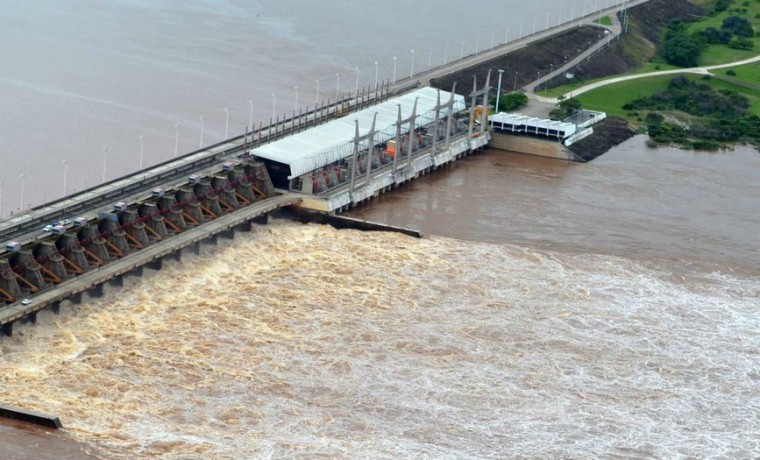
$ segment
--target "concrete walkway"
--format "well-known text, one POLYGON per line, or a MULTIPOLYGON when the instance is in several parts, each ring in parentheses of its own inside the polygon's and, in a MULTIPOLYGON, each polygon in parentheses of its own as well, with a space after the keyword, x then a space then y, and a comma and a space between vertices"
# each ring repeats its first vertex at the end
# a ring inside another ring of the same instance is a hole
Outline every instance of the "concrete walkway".
MULTIPOLYGON (((707 75, 711 73, 710 71, 760 62, 760 55, 740 61, 729 63, 710 66, 706 66, 658 71, 640 74, 617 77, 597 82, 578 88, 563 95, 564 98, 574 97, 597 88, 612 84, 635 79, 646 78, 655 76, 688 73, 707 75)), ((559 102, 559 98, 549 98, 533 95, 536 99, 544 103, 555 104, 559 102)))

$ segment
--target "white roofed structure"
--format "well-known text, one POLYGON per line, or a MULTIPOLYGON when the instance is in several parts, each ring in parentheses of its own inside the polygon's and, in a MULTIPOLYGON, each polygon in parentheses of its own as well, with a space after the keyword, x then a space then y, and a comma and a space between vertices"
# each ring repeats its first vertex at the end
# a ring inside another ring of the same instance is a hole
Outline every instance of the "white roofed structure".
MULTIPOLYGON (((376 105, 295 134, 251 150, 252 156, 290 166, 290 173, 287 179, 292 179, 349 157, 354 153, 354 140, 356 132, 356 122, 358 122, 360 136, 367 134, 372 126, 373 118, 377 115, 375 127, 376 132, 375 144, 383 143, 395 137, 399 105, 402 118, 410 117, 417 100, 417 116, 416 127, 422 127, 434 122, 439 90, 429 87, 425 87, 388 100, 376 105)), ((458 112, 466 108, 464 96, 454 95, 453 112, 458 112)), ((450 100, 452 93, 440 90, 440 101, 444 104, 450 100)), ((442 118, 448 115, 446 108, 438 116, 442 118)))
POLYGON ((508 133, 533 135, 554 138, 561 141, 574 135, 578 130, 575 124, 552 120, 535 118, 516 113, 500 113, 490 116, 489 121, 490 127, 496 131, 508 133))

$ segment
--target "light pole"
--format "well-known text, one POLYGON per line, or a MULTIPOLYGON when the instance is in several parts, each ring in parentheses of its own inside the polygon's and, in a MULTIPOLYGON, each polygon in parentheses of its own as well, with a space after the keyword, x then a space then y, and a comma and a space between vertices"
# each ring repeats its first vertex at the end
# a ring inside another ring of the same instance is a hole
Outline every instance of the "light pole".
POLYGON ((143 157, 144 149, 144 136, 140 134, 139 138, 140 148, 139 166, 139 170, 143 170, 143 163, 144 155, 143 157))
POLYGON ((319 99, 320 80, 316 78, 316 91, 315 104, 319 105, 319 99))
POLYGON ((509 42, 508 38, 509 36, 510 27, 508 25, 505 29, 505 37, 504 42, 505 44, 509 42))
POLYGON ((224 111, 225 113, 225 130, 224 139, 226 140, 228 137, 229 114, 229 108, 225 107, 224 111))
POLYGON ((463 59, 464 47, 465 42, 463 41, 461 41, 460 46, 460 60, 463 59))
POLYGON ((175 142, 174 157, 176 158, 178 155, 178 149, 179 129, 179 124, 175 122, 174 126, 175 130, 175 142))
POLYGON ((521 21, 520 26, 518 38, 518 40, 522 38, 523 28, 524 22, 521 21))
POLYGON ((63 195, 65 198, 67 191, 67 166, 68 160, 64 160, 62 161, 63 169, 63 195))
POLYGON ((501 91, 502 77, 504 70, 502 69, 498 69, 499 76, 498 81, 497 91, 495 112, 499 114, 499 104, 501 91))
POLYGON ((395 85, 396 80, 397 62, 397 56, 393 56, 393 68, 392 83, 394 83, 395 85))
POLYGON ((21 212, 23 212, 24 206, 24 199, 25 183, 25 179, 26 175, 23 173, 20 174, 21 182, 21 201, 20 208, 21 212))
POLYGON ((414 60, 415 56, 413 48, 411 51, 410 49, 411 55, 411 59, 410 74, 410 78, 412 78, 414 74, 414 60))
POLYGON ((431 68, 432 58, 432 52, 433 51, 429 52, 428 63, 427 68, 429 69, 431 68))
POLYGON ((295 92, 294 111, 295 113, 298 109, 298 98, 299 94, 298 92, 298 88, 297 84, 294 88, 295 92))
POLYGON ((2 216, 2 184, 3 184, 1 180, 0 182, 0 219, 2 216))
POLYGON ((549 23, 550 13, 547 13, 546 16, 546 23, 545 30, 548 30, 549 28, 549 23))
POLYGON ((340 92, 340 73, 336 73, 336 103, 338 99, 340 92))
POLYGON ((533 25, 533 29, 532 34, 535 34, 536 31, 537 17, 534 17, 533 25))
POLYGON ((377 91, 378 81, 379 65, 378 61, 374 61, 375 69, 375 73, 374 86, 377 91))
POLYGON ((488 49, 492 49, 494 46, 495 35, 495 31, 492 31, 491 38, 490 48, 488 49))
POLYGON ((478 54, 479 50, 479 36, 477 39, 476 37, 475 54, 478 54))
POLYGON ((444 60, 443 64, 446 65, 448 62, 448 45, 445 47, 444 60))
POLYGON ((251 130, 253 130, 252 121, 253 123, 253 101, 251 100, 248 101, 249 105, 249 121, 248 125, 251 130))
POLYGON ((359 87, 359 73, 360 75, 359 67, 355 67, 356 78, 355 81, 355 89, 354 94, 355 96, 358 95, 359 87))
POLYGON ((513 84, 513 90, 516 90, 516 85, 518 74, 520 72, 516 71, 515 70, 515 74, 513 84))
POLYGON ((104 183, 106 182, 107 172, 107 151, 108 151, 107 147, 103 147, 102 149, 103 153, 103 167, 102 182, 104 183))
POLYGON ((200 127, 200 133, 199 144, 199 148, 203 146, 204 125, 203 117, 202 114, 200 117, 199 115, 200 127))
POLYGON ((272 112, 271 119, 274 120, 276 115, 276 93, 273 92, 272 95, 272 99, 273 103, 272 108, 272 112))

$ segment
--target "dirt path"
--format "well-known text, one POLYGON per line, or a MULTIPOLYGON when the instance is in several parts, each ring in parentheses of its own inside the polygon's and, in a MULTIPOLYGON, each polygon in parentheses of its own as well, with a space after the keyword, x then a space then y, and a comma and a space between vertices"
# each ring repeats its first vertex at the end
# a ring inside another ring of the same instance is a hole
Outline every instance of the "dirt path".
MULTIPOLYGON (((600 87, 624 81, 655 76, 688 73, 708 75, 710 71, 753 63, 760 62, 760 55, 740 61, 729 63, 710 66, 704 66, 689 68, 666 70, 633 75, 629 75, 607 79, 600 81, 578 88, 563 95, 564 98, 571 98, 600 87)), ((559 102, 559 98, 550 98, 544 97, 534 94, 534 97, 539 101, 544 103, 555 104, 559 102)))

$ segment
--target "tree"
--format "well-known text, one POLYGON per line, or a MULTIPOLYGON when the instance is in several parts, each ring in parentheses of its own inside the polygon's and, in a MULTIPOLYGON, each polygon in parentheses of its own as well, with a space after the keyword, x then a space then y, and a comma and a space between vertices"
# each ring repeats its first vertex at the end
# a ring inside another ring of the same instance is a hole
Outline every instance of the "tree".
POLYGON ((728 44, 731 39, 731 33, 724 30, 719 30, 714 27, 709 27, 700 33, 701 37, 709 44, 728 44))
POLYGON ((497 112, 506 112, 513 111, 521 107, 525 106, 528 102, 528 96, 521 92, 511 92, 501 96, 499 100, 499 107, 497 108, 497 112))
POLYGON ((749 38, 754 36, 754 31, 749 20, 743 17, 737 16, 732 16, 725 19, 722 24, 721 30, 740 37, 745 37, 749 38))
POLYGON ((754 47, 754 43, 751 39, 743 37, 735 37, 729 42, 728 46, 733 49, 745 50, 749 50, 754 47))
POLYGON ((668 63, 681 67, 694 67, 698 65, 698 61, 701 53, 702 47, 698 39, 688 35, 684 32, 675 32, 666 35, 663 45, 663 56, 668 63))

